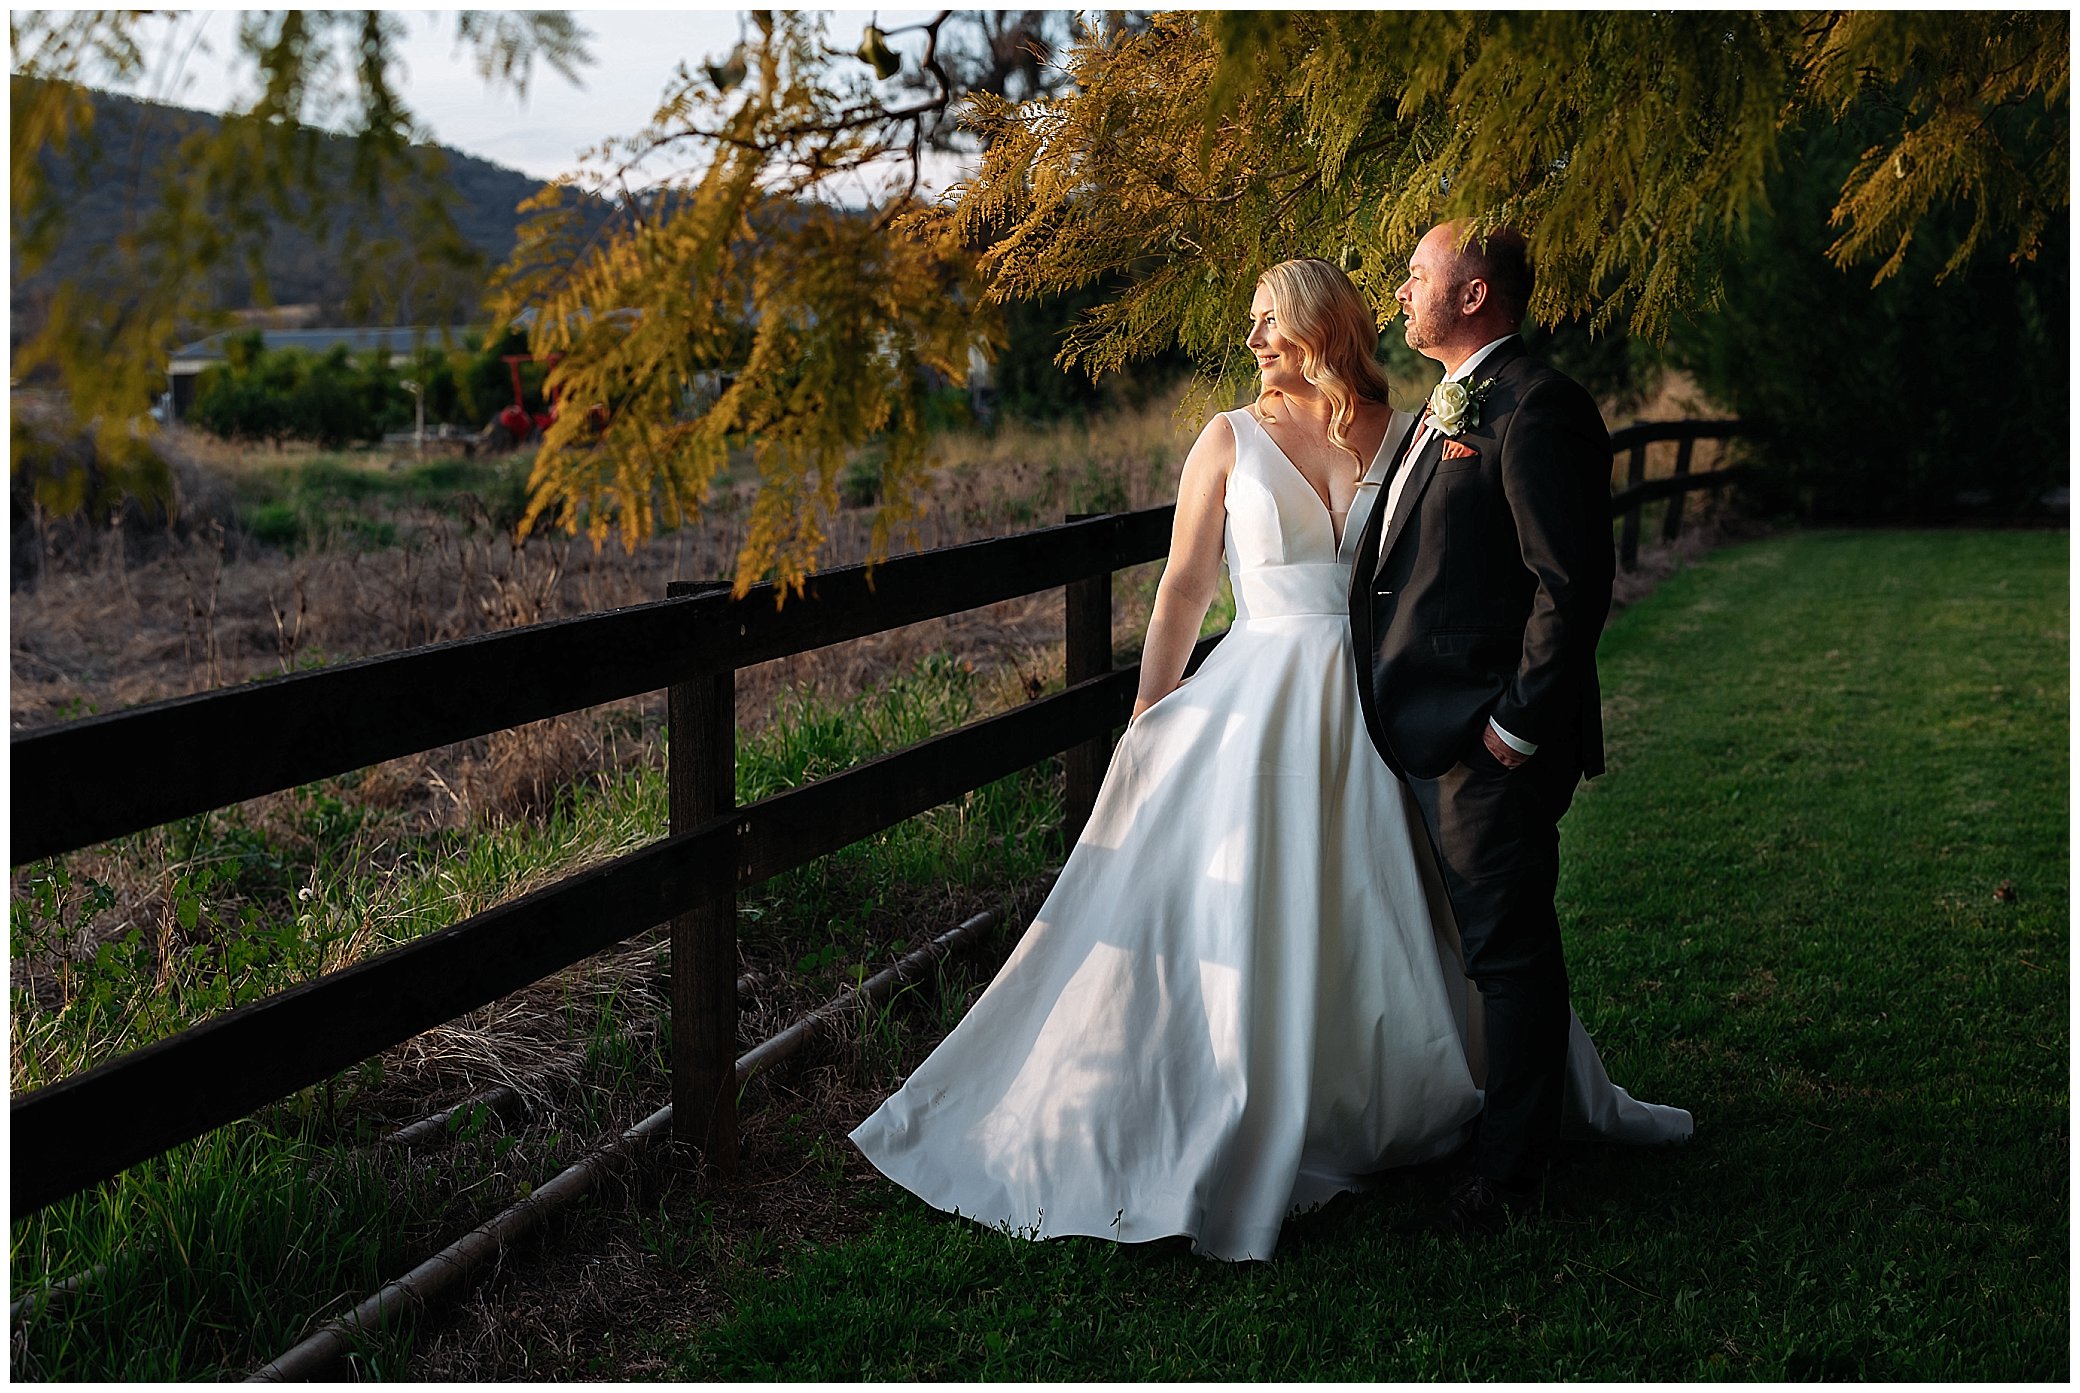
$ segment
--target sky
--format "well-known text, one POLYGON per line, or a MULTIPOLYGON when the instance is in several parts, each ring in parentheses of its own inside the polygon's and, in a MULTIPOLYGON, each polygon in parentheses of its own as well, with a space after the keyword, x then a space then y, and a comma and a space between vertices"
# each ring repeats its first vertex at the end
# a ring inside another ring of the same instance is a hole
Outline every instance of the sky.
MULTIPOLYGON (((609 137, 630 135, 647 124, 679 61, 693 65, 724 54, 736 43, 747 19, 741 10, 678 6, 640 10, 565 6, 592 35, 586 45, 594 61, 580 71, 582 88, 538 65, 524 99, 507 90, 490 91, 455 42, 456 12, 396 8, 407 29, 398 84, 406 105, 437 142, 545 179, 574 170, 581 153, 609 137)), ((236 51, 237 10, 191 10, 174 26, 174 41, 156 45, 145 76, 120 90, 168 103, 221 113, 252 95, 251 82, 228 61, 236 51)), ((874 10, 833 9, 829 29, 832 45, 852 49, 874 10)), ((932 11, 880 11, 883 29, 930 17, 932 11)))

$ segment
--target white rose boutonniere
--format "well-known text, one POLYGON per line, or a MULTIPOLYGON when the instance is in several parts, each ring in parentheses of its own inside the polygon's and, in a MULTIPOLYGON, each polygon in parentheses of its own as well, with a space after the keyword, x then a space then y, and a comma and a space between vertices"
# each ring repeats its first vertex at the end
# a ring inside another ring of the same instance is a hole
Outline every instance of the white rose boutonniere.
POLYGON ((1447 436, 1455 437, 1468 428, 1479 424, 1481 407, 1494 381, 1491 377, 1471 386, 1463 381, 1442 381, 1433 390, 1428 403, 1430 414, 1438 429, 1447 436))

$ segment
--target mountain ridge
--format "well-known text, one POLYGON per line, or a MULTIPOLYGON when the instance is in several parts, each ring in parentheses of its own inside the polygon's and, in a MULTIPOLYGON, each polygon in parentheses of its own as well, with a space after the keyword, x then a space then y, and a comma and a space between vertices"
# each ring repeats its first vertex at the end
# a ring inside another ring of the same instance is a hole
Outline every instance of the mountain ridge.
MULTIPOLYGON (((24 276, 11 247, 10 338, 17 343, 38 328, 59 283, 116 288, 117 239, 157 203, 160 181, 154 171, 175 166, 180 145, 193 133, 218 127, 222 118, 206 112, 89 88, 95 120, 78 156, 47 157, 61 231, 55 251, 34 275, 24 276)), ((350 277, 342 262, 339 233, 321 240, 286 218, 272 219, 262 260, 269 303, 315 305, 320 319, 337 324, 401 324, 425 321, 424 307, 446 298, 476 312, 493 269, 511 254, 521 219, 515 207, 544 186, 535 177, 443 144, 413 145, 412 150, 437 154, 442 166, 437 178, 451 190, 450 214, 475 263, 443 269, 440 280, 392 284, 393 298, 358 315, 349 313, 350 277)), ((367 218, 342 192, 353 138, 327 132, 322 146, 325 182, 342 213, 367 218)), ((254 282, 241 264, 212 273, 212 297, 218 309, 232 312, 257 308, 254 282)), ((403 235, 395 209, 373 221, 384 235, 403 235)))

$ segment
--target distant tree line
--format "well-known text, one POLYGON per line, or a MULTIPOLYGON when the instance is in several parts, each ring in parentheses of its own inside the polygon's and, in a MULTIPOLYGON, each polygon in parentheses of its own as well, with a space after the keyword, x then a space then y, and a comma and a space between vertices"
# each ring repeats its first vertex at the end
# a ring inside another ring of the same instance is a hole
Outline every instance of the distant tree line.
MULTIPOLYGON (((425 424, 481 429, 513 400, 511 369, 504 357, 529 353, 525 332, 511 328, 498 337, 465 331, 456 345, 425 344, 407 362, 393 363, 389 352, 352 353, 343 346, 322 354, 267 348, 259 330, 227 339, 225 360, 201 373, 187 422, 224 438, 281 442, 297 439, 335 448, 414 427, 414 398, 401 384, 413 380, 425 394, 425 424)), ((993 368, 998 419, 1043 423, 1122 406, 1139 407, 1189 373, 1191 364, 1180 352, 1158 357, 1135 373, 1098 382, 1056 363, 1056 356, 1079 315, 1103 296, 1099 288, 1009 306, 1005 339, 993 368)), ((938 381, 928 403, 932 421, 941 427, 975 425, 964 389, 938 381)), ((531 413, 543 410, 546 367, 539 362, 520 363, 522 403, 531 413)))
MULTIPOLYGON (((202 372, 189 418, 193 424, 225 438, 274 441, 307 440, 333 449, 355 442, 377 442, 387 433, 413 429, 417 404, 403 384, 412 380, 424 391, 426 426, 457 425, 473 431, 487 424, 512 398, 511 373, 503 355, 527 353, 524 334, 512 330, 492 340, 471 332, 455 347, 425 344, 407 362, 393 363, 388 352, 352 354, 343 346, 324 354, 266 349, 258 331, 229 339, 225 361, 202 372)), ((531 411, 541 409, 544 370, 538 363, 520 364, 524 399, 531 411)))

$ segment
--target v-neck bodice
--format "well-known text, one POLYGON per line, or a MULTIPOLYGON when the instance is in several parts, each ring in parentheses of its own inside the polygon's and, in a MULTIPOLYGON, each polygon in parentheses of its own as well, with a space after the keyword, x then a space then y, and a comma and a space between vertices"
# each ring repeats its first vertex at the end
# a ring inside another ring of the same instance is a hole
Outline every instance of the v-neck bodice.
POLYGON ((1227 485, 1226 559, 1236 599, 1237 621, 1305 614, 1346 616, 1350 556, 1378 499, 1389 462, 1384 439, 1358 488, 1340 536, 1320 495, 1256 419, 1245 408, 1227 413, 1236 439, 1236 460, 1227 485))

